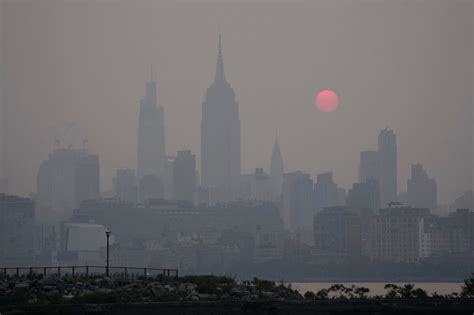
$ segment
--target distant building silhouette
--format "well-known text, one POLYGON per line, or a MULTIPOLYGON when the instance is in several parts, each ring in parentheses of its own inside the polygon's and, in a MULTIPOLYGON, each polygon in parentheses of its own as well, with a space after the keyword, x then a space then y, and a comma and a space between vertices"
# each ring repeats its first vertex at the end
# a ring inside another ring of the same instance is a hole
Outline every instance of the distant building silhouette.
POLYGON ((85 149, 63 148, 55 149, 49 156, 48 160, 43 161, 39 169, 37 177, 37 194, 36 199, 38 220, 43 223, 56 223, 61 220, 69 218, 74 208, 78 207, 83 200, 92 199, 97 199, 100 195, 100 172, 99 157, 96 155, 90 155, 85 149))
POLYGON ((372 261, 381 262, 408 263, 418 263, 420 259, 426 257, 428 252, 427 247, 430 241, 426 238, 425 227, 425 221, 429 216, 429 209, 414 208, 399 206, 396 207, 380 209, 378 215, 373 216, 370 221, 369 234, 369 246, 368 253, 372 261))
POLYGON ((137 176, 139 183, 139 199, 144 200, 145 196, 151 190, 155 190, 151 187, 146 186, 152 182, 161 182, 160 178, 164 172, 165 160, 165 139, 164 116, 163 107, 158 104, 156 83, 154 80, 152 71, 151 79, 147 83, 145 97, 140 102, 138 132, 137 163, 137 176), (140 187, 146 188, 148 192, 142 194, 140 187), (141 183, 144 177, 148 177, 146 183, 141 183), (156 177, 152 180, 150 178, 150 176, 156 177))
POLYGON ((428 208, 434 211, 437 207, 437 185, 435 179, 429 178, 426 171, 421 164, 412 165, 411 172, 411 178, 407 182, 407 201, 409 206, 420 208, 428 208))
POLYGON ((370 180, 362 183, 354 183, 352 187, 349 191, 347 196, 346 203, 347 206, 353 209, 369 209, 376 210, 380 208, 380 196, 377 181, 374 180, 370 180))
POLYGON ((314 205, 313 200, 313 182, 310 175, 299 171, 284 174, 282 193, 282 203, 281 216, 286 230, 295 233, 304 234, 303 237, 308 236, 307 240, 312 242, 313 237, 312 233, 313 227, 314 205))
POLYGON ((359 183, 363 183, 369 180, 378 180, 379 164, 378 151, 363 151, 360 153, 359 176, 359 183))
POLYGON ((240 192, 239 199, 246 200, 268 201, 272 201, 273 197, 273 187, 271 177, 261 168, 256 168, 255 173, 249 174, 241 175, 240 180, 240 192))
POLYGON ((7 149, 6 150, 7 142, 6 136, 7 130, 7 125, 6 127, 7 118, 6 116, 7 114, 5 106, 6 106, 6 100, 4 88, 4 71, 2 65, 0 65, 0 193, 4 192, 4 193, 8 192, 8 188, 6 160, 7 159, 6 155, 7 149))
POLYGON ((194 194, 196 190, 196 156, 189 150, 182 151, 178 151, 173 167, 173 184, 174 200, 184 200, 193 203, 194 201, 194 194))
POLYGON ((398 194, 397 179, 397 151, 396 136, 392 130, 387 129, 383 129, 378 136, 378 160, 379 164, 378 179, 380 194, 381 204, 385 205, 390 202, 397 201, 398 194))
POLYGON ((455 201, 450 205, 451 210, 462 209, 469 209, 474 212, 474 191, 470 190, 465 192, 462 195, 455 199, 455 201))
POLYGON ((272 199, 276 202, 280 202, 283 183, 284 165, 282 156, 279 145, 278 138, 276 138, 271 158, 270 169, 270 176, 272 187, 272 195, 273 193, 272 199))
POLYGON ((355 211, 351 211, 345 207, 329 207, 316 214, 314 218, 314 248, 318 251, 325 253, 335 253, 358 256, 361 255, 361 218, 355 211))
POLYGON ((30 265, 34 255, 34 241, 35 225, 34 203, 31 199, 8 195, 0 193, 0 264, 4 265, 30 265))
POLYGON ((159 177, 154 175, 146 175, 140 180, 138 188, 139 190, 139 201, 144 202, 150 199, 158 199, 162 198, 163 187, 159 177))
POLYGON ((174 198, 174 164, 176 157, 176 156, 167 155, 165 160, 164 171, 164 175, 162 175, 163 180, 162 187, 163 198, 167 200, 170 200, 174 198))
POLYGON ((322 210, 327 207, 342 205, 344 205, 345 201, 345 191, 339 190, 337 184, 334 183, 333 179, 332 172, 325 172, 317 175, 317 181, 314 185, 314 208, 317 210, 322 210))
POLYGON ((132 169, 118 169, 115 176, 113 180, 113 184, 114 194, 119 200, 135 203, 137 202, 137 197, 138 187, 137 187, 135 171, 132 169))
POLYGON ((219 33, 219 40, 216 72, 214 81, 207 90, 202 106, 201 139, 201 183, 203 187, 209 191, 209 202, 211 203, 232 201, 237 198, 239 191, 239 181, 241 165, 240 157, 240 130, 239 105, 235 98, 235 94, 232 88, 225 78, 221 41, 221 37, 219 33))

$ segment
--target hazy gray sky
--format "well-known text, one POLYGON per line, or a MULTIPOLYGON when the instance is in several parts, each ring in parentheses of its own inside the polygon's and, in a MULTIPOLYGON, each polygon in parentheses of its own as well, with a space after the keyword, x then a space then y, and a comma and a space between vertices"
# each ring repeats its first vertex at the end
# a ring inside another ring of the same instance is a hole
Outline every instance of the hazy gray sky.
POLYGON ((135 167, 138 102, 143 95, 151 64, 155 66, 159 101, 164 107, 168 154, 174 154, 179 149, 191 148, 199 157, 201 106, 204 93, 214 77, 216 58, 218 24, 222 32, 226 77, 235 90, 240 104, 242 139, 242 170, 249 173, 256 167, 268 167, 277 127, 286 170, 302 170, 314 174, 332 170, 337 183, 345 187, 356 181, 359 151, 376 148, 377 133, 385 127, 393 128, 397 135, 399 158, 399 187, 404 191, 411 164, 421 162, 438 182, 440 202, 448 202, 472 186, 473 110, 473 14, 471 1, 331 1, 260 3, 207 2, 177 3, 126 1, 19 1, 5 1, 1 17, 3 61, 7 78, 8 98, 10 185, 14 193, 26 194, 34 190, 38 166, 53 148, 54 139, 64 131, 66 122, 76 122, 77 131, 63 137, 63 143, 74 141, 78 146, 80 137, 88 137, 88 149, 100 155, 103 189, 110 189, 112 175, 116 168, 135 167), (340 108, 334 113, 320 113, 313 107, 315 92, 325 88, 334 89, 340 96, 340 108))

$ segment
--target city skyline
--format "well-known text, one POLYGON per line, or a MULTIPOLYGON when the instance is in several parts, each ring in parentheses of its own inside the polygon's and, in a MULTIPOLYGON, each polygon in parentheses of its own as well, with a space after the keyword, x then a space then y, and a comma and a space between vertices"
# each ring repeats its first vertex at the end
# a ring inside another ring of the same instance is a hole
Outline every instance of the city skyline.
MULTIPOLYGON (((461 306, 467 289, 459 285, 474 268, 474 115, 474 36, 474 2, 467 0, 444 2, 391 1, 386 3, 357 1, 270 2, 170 3, 165 0, 117 2, 79 0, 39 1, 0 0, 0 261, 6 306, 12 302, 31 309, 56 304, 64 306, 106 302, 107 307, 137 302, 158 306, 176 300, 178 308, 186 301, 216 305, 222 301, 225 308, 248 303, 272 308, 272 302, 306 312, 306 305, 329 310, 332 304, 350 300, 352 307, 363 310, 363 303, 381 303, 401 298, 393 307, 423 299, 439 308, 441 300, 461 306), (354 283, 385 285, 386 296, 369 296, 369 288, 337 285, 354 283), (326 289, 299 294, 296 285, 320 285, 326 281, 335 284, 326 289), (410 283, 428 284, 437 291, 430 296, 410 283), (440 293, 452 286, 457 291, 445 296, 440 293), (100 268, 108 278, 99 279, 100 268)), ((473 287, 474 276, 463 283, 473 287)))
MULTIPOLYGON (((246 12, 258 27, 252 29, 254 36, 244 37, 250 29, 236 19, 222 23, 223 40, 226 46, 227 72, 239 98, 242 127, 242 173, 249 173, 259 166, 268 171, 268 156, 272 150, 274 130, 278 127, 281 150, 287 171, 301 170, 312 175, 329 171, 333 172, 336 184, 348 189, 357 179, 357 169, 360 150, 376 149, 376 134, 387 125, 397 133, 398 150, 398 189, 404 192, 412 163, 422 163, 438 183, 439 203, 449 203, 472 186, 472 175, 458 170, 460 164, 468 167, 472 149, 472 123, 466 87, 471 79, 470 75, 459 70, 459 60, 444 61, 454 68, 445 75, 462 75, 457 86, 447 83, 455 99, 450 108, 440 106, 447 100, 446 95, 433 93, 439 81, 415 82, 413 89, 402 82, 409 75, 420 75, 432 61, 422 63, 412 71, 391 69, 391 75, 395 78, 390 88, 383 88, 370 80, 377 75, 385 79, 387 70, 377 71, 370 67, 363 69, 362 57, 367 51, 358 46, 352 64, 342 50, 348 42, 330 42, 333 49, 326 49, 324 41, 331 40, 310 26, 322 43, 313 45, 297 36, 292 42, 304 44, 299 63, 293 54, 285 58, 273 49, 275 56, 270 56, 268 48, 276 43, 276 30, 270 31, 257 17, 266 15, 258 6, 252 11, 246 6, 215 7, 216 12, 246 12), (313 106, 314 95, 319 90, 327 87, 336 89, 341 98, 341 107, 333 113, 321 114, 313 106), (358 83, 356 90, 347 87, 354 76, 368 71, 371 85, 358 83), (423 131, 416 132, 418 120, 426 117, 423 131), (249 40, 255 48, 243 50, 239 46, 249 40), (333 128, 336 123, 356 129, 348 135, 345 127, 333 128), (290 73, 287 79, 274 80, 278 73, 290 73), (398 115, 395 111, 409 112, 411 118, 398 115), (301 74, 296 79, 288 80, 297 69, 301 74), (248 85, 256 75, 260 85, 248 85), (331 59, 328 54, 335 49, 337 59, 331 59), (302 70, 305 61, 312 71, 302 70), (347 67, 347 72, 340 72, 342 63, 347 67), (269 128, 264 128, 266 119, 271 121, 269 128), (439 121, 443 121, 444 129, 438 128, 439 121), (399 102, 407 97, 415 101, 399 102), (404 94, 394 93, 402 87, 404 94), (314 60, 307 59, 314 52, 314 60), (329 59, 327 67, 321 63, 329 59), (264 38, 268 45, 261 45, 264 38), (274 71, 268 69, 279 65, 274 71)), ((143 81, 150 63, 157 67, 158 92, 166 113, 167 155, 182 149, 190 149, 197 154, 197 166, 200 159, 199 138, 200 105, 214 59, 217 23, 202 25, 198 35, 191 29, 177 29, 184 40, 174 40, 155 22, 145 22, 127 32, 127 41, 134 38, 141 43, 163 41, 174 45, 143 45, 145 58, 135 58, 136 62, 121 64, 134 76, 127 79, 130 84, 126 89, 118 69, 98 73, 102 82, 84 83, 89 76, 71 67, 69 82, 61 83, 62 89, 51 89, 58 73, 50 58, 57 56, 58 48, 50 38, 31 47, 33 52, 42 47, 52 55, 37 55, 44 64, 52 64, 50 75, 28 61, 29 69, 26 73, 18 62, 30 60, 28 56, 13 56, 11 52, 26 44, 23 40, 36 33, 41 34, 46 30, 43 19, 51 14, 53 26, 57 18, 54 11, 62 6, 47 5, 30 17, 38 28, 20 31, 18 41, 13 42, 14 18, 26 14, 25 8, 7 3, 4 9, 3 28, 3 57, 8 76, 8 104, 15 104, 15 110, 9 107, 8 112, 17 126, 27 126, 20 132, 13 126, 10 135, 15 134, 15 142, 9 137, 10 186, 13 193, 26 195, 33 191, 34 178, 38 163, 51 152, 56 134, 61 134, 63 122, 75 117, 82 136, 88 138, 90 149, 101 157, 102 190, 110 190, 115 169, 134 167, 135 131, 137 113, 136 100, 143 92, 143 81), (37 119, 25 125, 27 109, 31 107, 29 97, 33 92, 37 97, 37 119), (42 84, 49 97, 31 83, 39 74, 46 76, 42 84), (78 95, 71 86, 81 86, 80 110, 74 97, 78 95), (188 36, 198 39, 199 47, 190 52, 194 42, 188 36), (100 87, 105 88, 106 99, 95 92, 100 87), (176 85, 186 89, 186 93, 177 92, 176 85), (14 67, 20 70, 15 76, 10 75, 14 67), (170 51, 175 51, 177 59, 171 58, 170 51), (183 76, 183 69, 189 73, 189 77, 183 76), (56 114, 47 115, 53 107, 56 114), (110 115, 112 107, 118 111, 110 115), (108 85, 115 80, 119 85, 108 85), (193 73, 201 78, 197 82, 193 73), (112 136, 120 131, 120 137, 112 136), (21 154, 24 150, 33 152, 21 154)), ((90 23, 109 35, 111 30, 97 24, 100 14, 109 17, 114 24, 125 8, 102 5, 92 8, 84 5, 80 11, 73 11, 64 6, 64 14, 77 18, 86 12, 92 12, 90 23)), ((131 19, 149 7, 155 14, 157 7, 168 13, 175 8, 180 21, 189 15, 185 5, 178 6, 160 5, 148 7, 144 5, 131 10, 131 19)), ((463 58, 471 48, 456 38, 452 44, 442 48, 463 58)), ((353 7, 349 5, 330 6, 319 4, 314 6, 334 17, 343 14, 353 7)), ((300 34, 304 25, 314 25, 306 14, 295 26, 286 25, 283 34, 300 34)), ((437 60, 442 57, 431 49, 433 33, 427 33, 426 44, 420 48, 437 60)), ((411 28, 421 29, 406 7, 401 9, 411 28)), ((424 11, 425 22, 435 25, 436 7, 424 11)), ((404 57, 405 52, 394 51, 396 65, 405 65, 411 60, 404 57)), ((270 8, 268 23, 282 15, 281 6, 270 8)), ((354 29, 353 39, 364 39, 365 25, 354 29)), ((64 35, 77 31, 74 20, 65 26, 64 35)), ((87 38, 78 36, 77 43, 97 43, 90 33, 87 38)), ((208 14, 215 8, 207 5, 197 11, 198 17, 208 14)), ((120 59, 111 58, 113 62, 103 62, 103 69, 118 66, 120 59)), ((389 26, 397 25, 391 14, 382 8, 381 14, 389 18, 389 26)), ((290 15, 301 14, 300 8, 290 6, 290 15)), ((67 62, 69 58, 60 58, 54 62, 59 66, 67 62)), ((372 24, 376 22, 373 15, 355 10, 360 14, 366 14, 372 24)), ((445 72, 443 67, 431 69, 432 74, 445 72)), ((462 7, 447 7, 462 15, 462 7)), ((412 37, 401 38, 412 46, 412 37)), ((447 32, 437 29, 446 41, 447 32)), ((394 29, 388 28, 388 35, 395 36, 394 29)), ((111 43, 120 44, 117 38, 111 37, 111 43)), ((379 64, 382 57, 370 56, 379 64)), ((65 45, 64 49, 72 52, 72 46, 65 45)), ((347 39, 347 33, 337 33, 347 39)), ((80 64, 88 58, 77 59, 80 64)), ((446 28, 448 21, 439 24, 446 28)))

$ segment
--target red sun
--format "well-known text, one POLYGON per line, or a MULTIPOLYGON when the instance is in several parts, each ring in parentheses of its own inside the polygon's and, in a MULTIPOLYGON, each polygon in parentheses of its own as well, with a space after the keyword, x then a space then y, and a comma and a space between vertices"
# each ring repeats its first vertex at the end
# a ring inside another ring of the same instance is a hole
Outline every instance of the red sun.
POLYGON ((317 95, 315 100, 315 104, 318 109, 322 112, 331 112, 337 109, 339 104, 339 99, 337 95, 334 91, 330 90, 321 90, 317 95))

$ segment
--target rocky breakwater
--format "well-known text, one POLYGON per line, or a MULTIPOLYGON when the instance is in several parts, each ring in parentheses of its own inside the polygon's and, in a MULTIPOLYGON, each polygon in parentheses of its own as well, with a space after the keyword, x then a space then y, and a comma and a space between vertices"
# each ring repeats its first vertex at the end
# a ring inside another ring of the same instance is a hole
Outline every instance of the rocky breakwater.
POLYGON ((131 279, 127 277, 110 278, 105 276, 85 277, 44 277, 40 275, 29 275, 31 276, 6 278, 0 279, 0 305, 29 304, 63 304, 100 303, 155 302, 242 301, 259 301, 263 300, 286 301, 290 300, 295 301, 304 299, 302 295, 291 287, 269 281, 256 279, 239 283, 230 278, 211 276, 191 276, 178 278, 164 277, 131 279))

